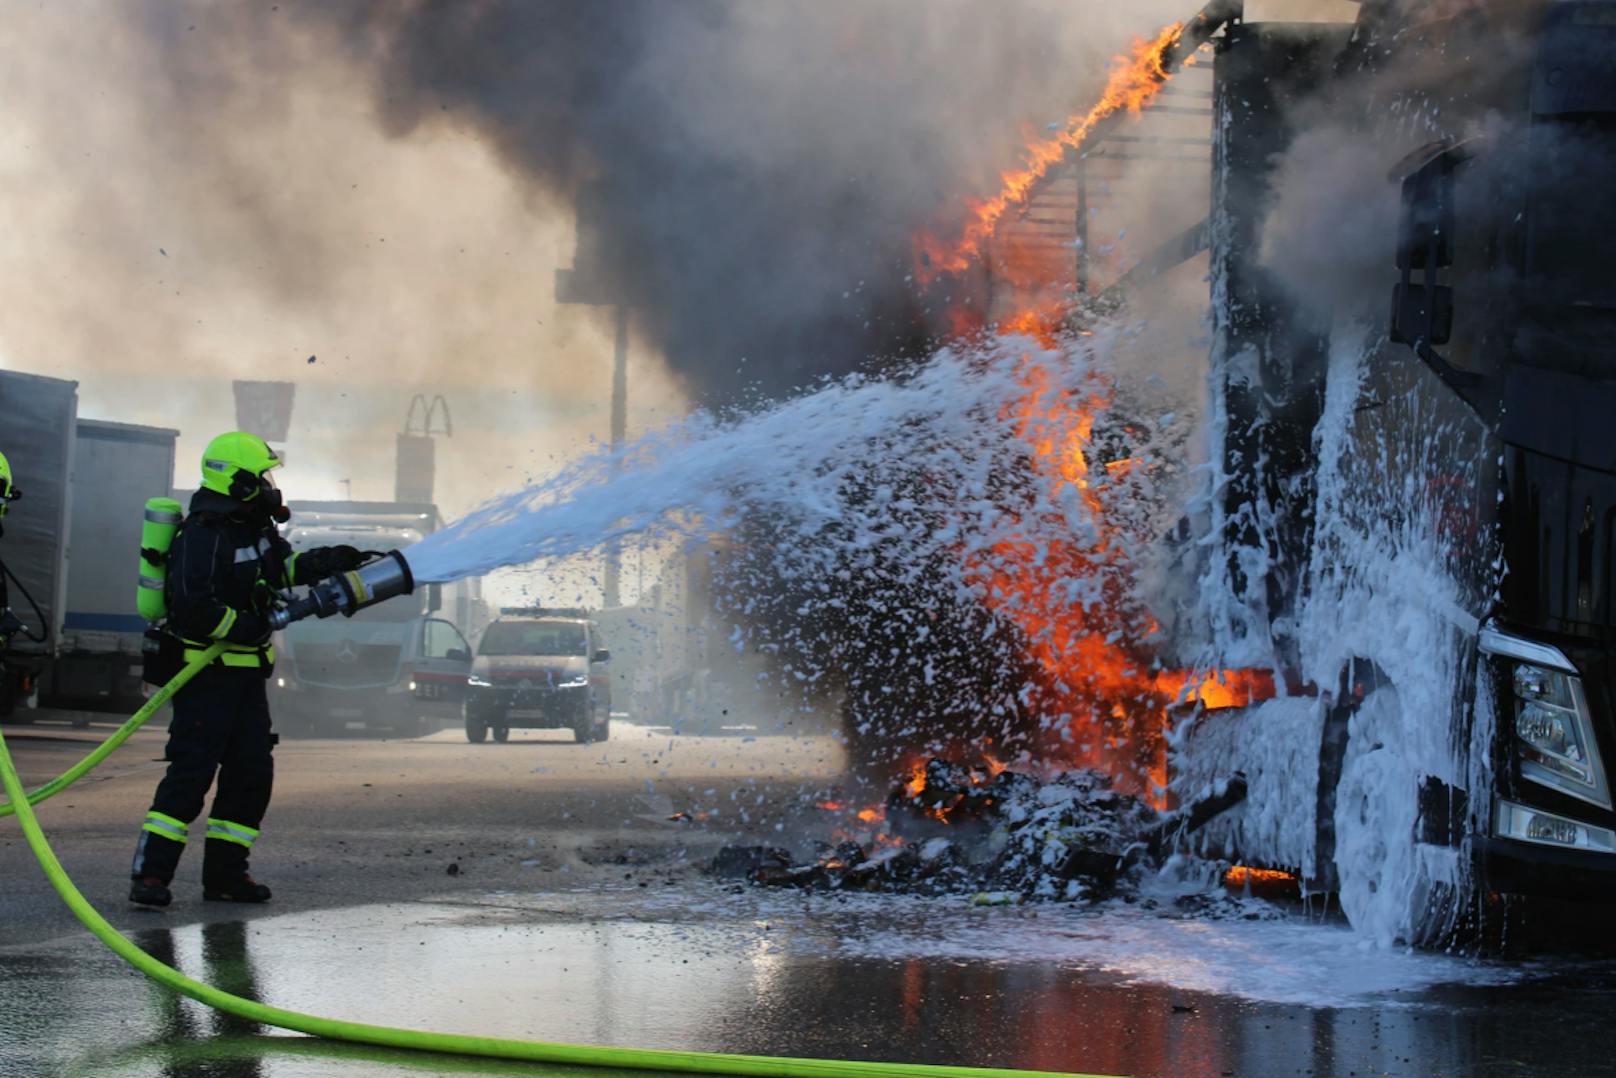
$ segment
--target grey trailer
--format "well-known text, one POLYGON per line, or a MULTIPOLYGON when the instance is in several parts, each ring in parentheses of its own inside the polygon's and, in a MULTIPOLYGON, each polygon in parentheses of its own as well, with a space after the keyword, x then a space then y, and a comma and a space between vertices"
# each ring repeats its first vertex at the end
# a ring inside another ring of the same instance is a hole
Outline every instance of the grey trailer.
POLYGON ((18 582, 9 588, 12 608, 40 642, 16 635, 3 655, 6 673, 0 683, 0 714, 11 714, 19 700, 32 700, 39 676, 58 649, 60 616, 65 604, 66 575, 64 554, 70 526, 69 481, 73 460, 77 406, 77 382, 9 371, 0 371, 0 411, 7 419, 0 436, 0 447, 11 464, 15 486, 22 496, 5 516, 0 555, 18 582), (26 591, 38 605, 38 612, 22 592, 26 591))
POLYGON ((142 703, 141 644, 146 624, 136 610, 136 582, 144 504, 149 497, 167 495, 173 483, 177 430, 80 418, 76 426, 77 435, 69 494, 70 527, 66 555, 66 598, 57 651, 42 680, 41 695, 52 706, 127 710, 142 703))

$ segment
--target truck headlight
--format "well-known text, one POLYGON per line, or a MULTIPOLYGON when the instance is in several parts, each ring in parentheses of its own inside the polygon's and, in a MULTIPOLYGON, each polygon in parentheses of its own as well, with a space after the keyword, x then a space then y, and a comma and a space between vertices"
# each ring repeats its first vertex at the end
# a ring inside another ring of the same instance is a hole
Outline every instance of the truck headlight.
POLYGON ((589 679, 587 675, 575 677, 566 681, 559 683, 558 688, 565 689, 570 689, 586 687, 589 685, 589 679))
POLYGON ((492 688, 492 682, 486 678, 478 675, 470 675, 467 679, 467 685, 474 687, 492 688))
POLYGON ((1479 643, 1483 652, 1512 660, 1513 730, 1520 751, 1522 777, 1607 809, 1612 806, 1609 788, 1594 737, 1587 698, 1575 666, 1556 648, 1487 627, 1482 630, 1479 643))

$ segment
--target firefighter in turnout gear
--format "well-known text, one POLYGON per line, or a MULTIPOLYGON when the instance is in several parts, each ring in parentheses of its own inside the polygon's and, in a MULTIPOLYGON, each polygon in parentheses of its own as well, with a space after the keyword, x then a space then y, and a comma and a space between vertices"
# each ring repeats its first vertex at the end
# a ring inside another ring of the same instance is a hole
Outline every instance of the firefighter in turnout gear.
POLYGON ((264 440, 248 432, 229 432, 209 442, 201 464, 201 484, 167 554, 167 625, 189 660, 217 641, 227 645, 223 654, 175 694, 166 755, 168 766, 142 827, 132 869, 131 902, 164 907, 171 901, 170 883, 187 842, 202 837, 204 899, 258 903, 269 900, 271 891, 248 875, 248 858, 271 797, 274 743, 265 685, 275 662, 268 615, 290 585, 313 583, 359 566, 363 556, 351 546, 333 546, 295 554, 275 527, 290 516, 269 473, 281 462, 264 440), (216 775, 217 787, 204 827, 194 827, 216 775))

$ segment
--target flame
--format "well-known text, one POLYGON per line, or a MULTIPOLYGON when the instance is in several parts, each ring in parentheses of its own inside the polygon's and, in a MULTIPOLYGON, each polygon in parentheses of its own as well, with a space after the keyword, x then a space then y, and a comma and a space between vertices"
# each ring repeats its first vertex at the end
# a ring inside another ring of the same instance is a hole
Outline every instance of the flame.
MULTIPOLYGON (((1180 41, 1183 23, 1171 23, 1150 40, 1135 40, 1130 54, 1114 57, 1112 71, 1099 102, 1083 115, 1070 117, 1065 128, 1052 136, 1036 140, 1027 147, 1024 166, 1001 173, 1002 188, 996 196, 970 204, 970 216, 957 240, 950 245, 925 232, 916 237, 918 275, 923 283, 942 273, 957 273, 967 269, 980 254, 1007 210, 1025 203, 1042 179, 1074 149, 1079 148, 1098 123, 1123 110, 1137 114, 1171 78, 1167 60, 1180 41)), ((1183 63, 1194 62, 1190 56, 1183 63)))
MULTIPOLYGON (((1033 467, 1058 505, 1064 488, 1075 490, 1097 525, 1090 539, 1055 541, 1010 538, 968 561, 967 573, 990 608, 1020 628, 1042 677, 1032 703, 1052 735, 1041 748, 1047 758, 1107 772, 1120 790, 1140 796, 1158 808, 1166 807, 1167 739, 1172 707, 1196 704, 1208 710, 1246 705, 1274 694, 1273 678, 1267 671, 1216 671, 1152 670, 1146 645, 1160 627, 1134 596, 1132 550, 1150 540, 1129 531, 1111 502, 1133 496, 1122 480, 1151 466, 1147 458, 1131 457, 1096 464, 1092 457, 1096 417, 1111 403, 1107 386, 1097 378, 1077 390, 1057 390, 1037 355, 1027 355, 1020 375, 1026 391, 1015 404, 1018 434, 1028 447, 1033 467)), ((907 782, 912 797, 925 787, 923 764, 907 782)))
MULTIPOLYGON (((1163 670, 1152 659, 1150 647, 1161 628, 1135 596, 1133 552, 1154 538, 1139 532, 1127 505, 1135 480, 1148 476, 1153 463, 1145 456, 1097 459, 1095 422, 1111 405, 1110 387, 1097 375, 1076 388, 1056 386, 1047 353, 1071 344, 1071 298, 1057 278, 1059 266, 1009 230, 997 243, 990 276, 1010 285, 1015 309, 997 316, 994 333, 1029 337, 1047 352, 1028 351, 1018 372, 1025 390, 1009 411, 1036 475, 1055 505, 1069 505, 1074 493, 1095 526, 1089 533, 1050 543, 1040 527, 1019 538, 1014 510, 1007 510, 1010 536, 984 552, 965 555, 967 577, 990 609, 1020 630, 1036 671, 1025 706, 1046 733, 1037 750, 1045 763, 1094 768, 1110 775, 1116 788, 1164 809, 1167 802, 1167 737, 1176 707, 1215 709, 1242 706, 1274 694, 1273 676, 1265 671, 1163 670)), ((1028 145, 1024 167, 1002 174, 999 194, 969 206, 969 215, 951 245, 927 233, 916 237, 920 281, 968 269, 996 237, 1007 213, 1035 196, 1041 181, 1109 117, 1142 109, 1166 85, 1184 26, 1174 22, 1116 59, 1100 101, 1086 113, 1071 118, 1061 132, 1028 145)), ((902 792, 919 811, 947 822, 947 805, 927 804, 927 761, 910 759, 899 770, 902 792)), ((946 311, 953 337, 974 337, 988 328, 987 321, 957 302, 946 311)), ((986 768, 984 782, 1004 769, 988 752, 955 745, 946 751, 951 762, 967 751, 986 768)))
POLYGON ((1298 880, 1294 874, 1282 871, 1257 868, 1241 865, 1231 865, 1225 873, 1223 882, 1226 887, 1237 888, 1246 888, 1253 885, 1294 883, 1298 880))

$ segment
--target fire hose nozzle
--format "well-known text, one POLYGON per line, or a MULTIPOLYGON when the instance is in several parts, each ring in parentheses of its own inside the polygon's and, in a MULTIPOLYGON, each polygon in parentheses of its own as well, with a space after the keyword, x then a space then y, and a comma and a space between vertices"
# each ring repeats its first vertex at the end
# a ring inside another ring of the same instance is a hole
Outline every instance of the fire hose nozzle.
POLYGON ((272 612, 269 617, 271 628, 278 630, 310 617, 326 618, 339 613, 346 616, 395 596, 412 594, 415 584, 411 569, 400 551, 394 550, 357 569, 335 575, 310 587, 303 596, 272 612))

